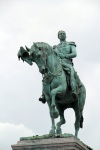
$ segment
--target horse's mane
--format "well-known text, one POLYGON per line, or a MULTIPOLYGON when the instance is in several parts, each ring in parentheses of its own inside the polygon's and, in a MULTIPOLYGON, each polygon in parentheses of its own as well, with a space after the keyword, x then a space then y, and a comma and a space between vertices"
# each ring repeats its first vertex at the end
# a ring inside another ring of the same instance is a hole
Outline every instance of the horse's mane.
POLYGON ((41 49, 49 54, 49 53, 53 52, 53 48, 47 43, 41 42, 37 42, 35 43, 38 48, 42 48, 41 49))

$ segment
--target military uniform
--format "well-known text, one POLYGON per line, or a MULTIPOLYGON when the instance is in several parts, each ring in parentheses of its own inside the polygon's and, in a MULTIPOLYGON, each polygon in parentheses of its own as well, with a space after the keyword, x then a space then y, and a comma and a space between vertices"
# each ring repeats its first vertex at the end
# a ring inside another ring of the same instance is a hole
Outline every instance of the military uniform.
MULTIPOLYGON (((71 50, 71 46, 75 46, 76 48, 76 46, 75 42, 69 42, 63 41, 65 42, 60 43, 57 45, 53 47, 55 52, 58 53, 62 53, 66 56, 68 54, 72 53, 71 50)), ((73 65, 72 60, 72 59, 63 58, 62 60, 65 62, 73 65)))
POLYGON ((54 50, 57 54, 60 60, 61 60, 61 64, 62 64, 64 70, 70 72, 70 85, 72 89, 73 96, 76 97, 76 86, 74 85, 76 85, 75 81, 75 77, 73 76, 75 76, 75 72, 73 66, 72 58, 66 58, 66 56, 72 53, 73 53, 72 50, 72 46, 75 46, 76 48, 76 44, 73 42, 68 42, 64 41, 60 43, 56 46, 54 46, 54 50), (64 58, 60 58, 59 53, 62 53, 65 57, 64 58))

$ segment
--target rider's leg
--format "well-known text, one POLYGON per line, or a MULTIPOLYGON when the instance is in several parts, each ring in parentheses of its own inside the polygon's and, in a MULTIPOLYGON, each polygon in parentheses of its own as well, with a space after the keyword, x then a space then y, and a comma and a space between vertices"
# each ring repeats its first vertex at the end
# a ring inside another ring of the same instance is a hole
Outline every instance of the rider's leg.
POLYGON ((77 98, 76 89, 76 83, 74 75, 75 71, 74 73, 74 68, 70 65, 71 72, 70 77, 70 81, 72 90, 72 94, 74 98, 77 98))
POLYGON ((75 72, 73 66, 72 68, 72 64, 67 63, 63 61, 62 60, 62 65, 64 68, 64 70, 68 70, 69 68, 70 72, 70 83, 72 91, 72 94, 73 98, 77 98, 76 89, 76 83, 74 75, 75 72))

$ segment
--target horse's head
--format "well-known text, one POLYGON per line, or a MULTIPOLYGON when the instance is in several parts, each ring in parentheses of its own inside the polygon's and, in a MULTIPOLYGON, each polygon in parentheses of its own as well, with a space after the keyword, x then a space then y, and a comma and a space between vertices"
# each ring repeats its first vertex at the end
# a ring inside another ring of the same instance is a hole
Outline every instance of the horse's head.
POLYGON ((17 55, 19 60, 20 60, 20 58, 24 61, 22 62, 26 61, 29 65, 32 65, 33 64, 31 59, 30 58, 29 53, 28 49, 29 50, 26 46, 26 50, 22 47, 20 47, 20 50, 19 50, 17 55))
POLYGON ((44 74, 46 71, 46 53, 44 51, 42 45, 41 47, 41 43, 39 44, 34 43, 31 48, 30 51, 30 56, 32 59, 32 61, 36 63, 39 69, 40 73, 44 74))

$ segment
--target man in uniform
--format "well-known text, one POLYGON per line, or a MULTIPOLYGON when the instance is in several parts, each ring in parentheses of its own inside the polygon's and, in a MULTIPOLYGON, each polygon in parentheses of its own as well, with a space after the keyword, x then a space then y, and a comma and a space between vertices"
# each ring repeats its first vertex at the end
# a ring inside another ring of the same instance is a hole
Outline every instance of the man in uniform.
MULTIPOLYGON (((67 72, 69 69, 70 73, 70 85, 72 90, 72 94, 73 98, 77 98, 76 89, 75 75, 75 71, 73 67, 72 57, 73 58, 77 56, 76 49, 76 44, 73 42, 67 42, 66 39, 66 35, 65 31, 59 31, 58 33, 58 37, 60 41, 61 42, 57 45, 53 46, 54 50, 57 54, 60 60, 61 60, 61 65, 62 63, 63 69, 67 72)), ((45 103, 46 101, 44 97, 44 96, 43 92, 42 95, 39 99, 39 101, 42 101, 42 103, 45 103)))
POLYGON ((75 75, 74 77, 75 73, 75 71, 73 67, 72 57, 73 58, 77 56, 76 49, 76 44, 73 42, 67 42, 66 39, 66 35, 65 31, 59 31, 58 33, 58 37, 60 41, 60 43, 56 46, 53 47, 55 52, 56 52, 58 56, 61 60, 61 63, 63 67, 63 69, 67 71, 68 69, 70 72, 70 85, 72 90, 72 94, 73 98, 77 98, 76 89, 75 75))

